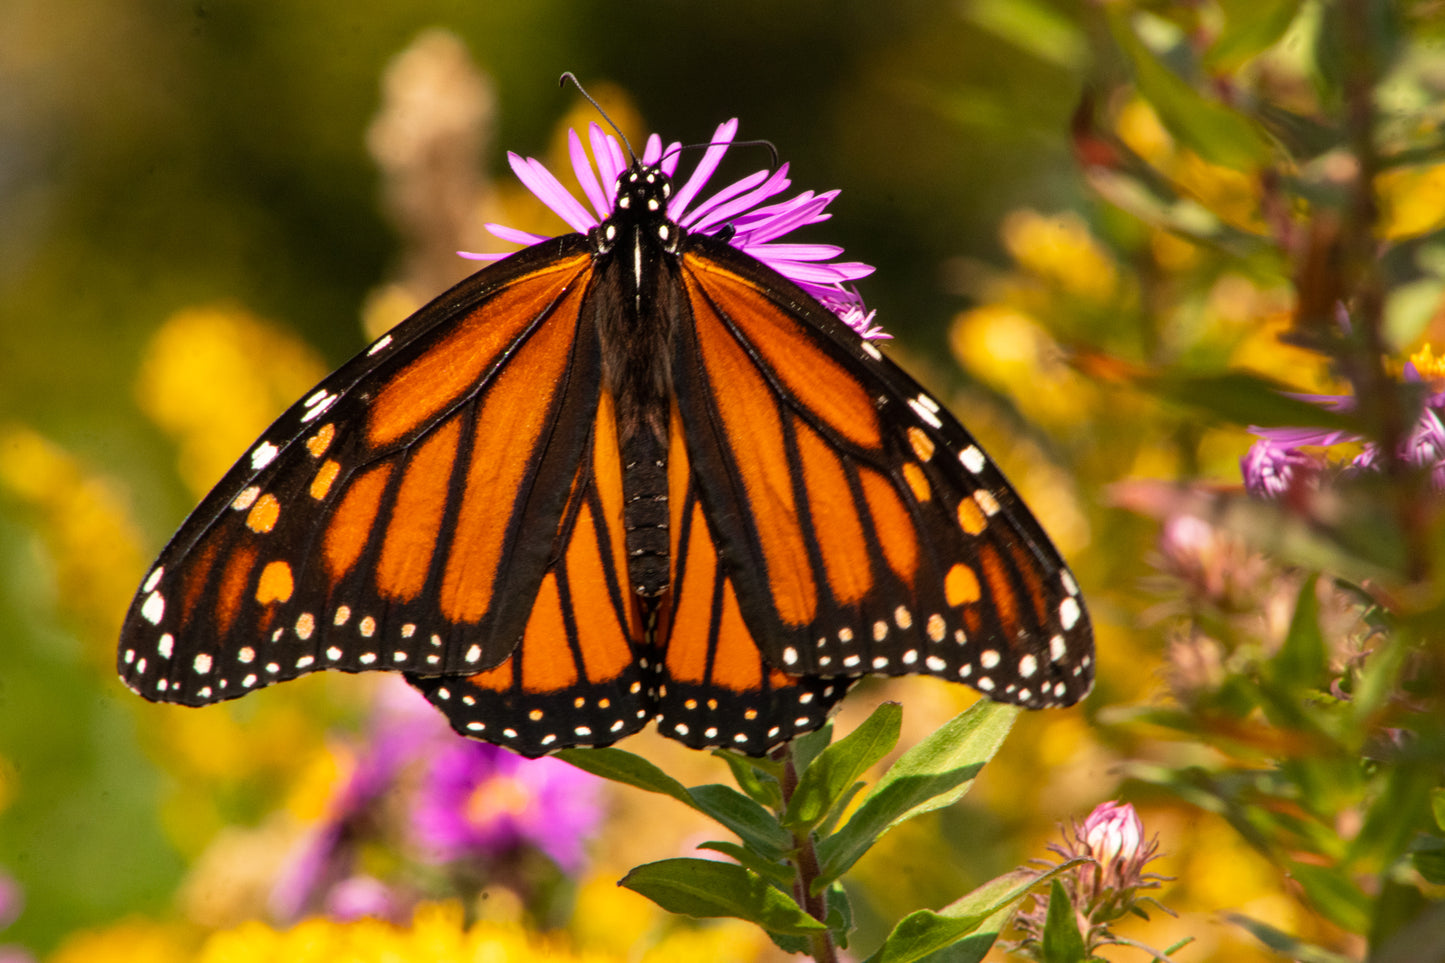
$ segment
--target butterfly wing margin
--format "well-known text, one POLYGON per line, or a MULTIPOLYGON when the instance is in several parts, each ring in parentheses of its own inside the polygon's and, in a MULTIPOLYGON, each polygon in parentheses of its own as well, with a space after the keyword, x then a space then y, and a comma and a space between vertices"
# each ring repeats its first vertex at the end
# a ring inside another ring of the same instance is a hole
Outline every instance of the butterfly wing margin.
POLYGON ((717 520, 720 548, 736 587, 743 614, 773 665, 790 673, 926 673, 973 685, 994 699, 1036 707, 1072 704, 1089 692, 1093 676, 1092 631, 1075 580, 1027 508, 971 436, 910 377, 799 289, 759 263, 707 238, 692 238, 681 267, 692 323, 682 326, 675 357, 679 404, 707 515, 717 520))
POLYGON ((461 671, 502 661, 519 637, 550 552, 549 540, 521 538, 522 531, 554 531, 595 415, 599 369, 582 304, 591 266, 585 243, 577 238, 540 245, 472 276, 378 340, 280 417, 181 526, 140 588, 124 623, 118 657, 122 680, 146 698, 200 705, 320 668, 461 671), (569 374, 567 389, 540 400, 526 367, 540 362, 569 374), (477 474, 496 476, 499 468, 513 480, 514 501, 474 485, 477 474), (524 438, 505 437, 508 424, 526 427, 524 438))

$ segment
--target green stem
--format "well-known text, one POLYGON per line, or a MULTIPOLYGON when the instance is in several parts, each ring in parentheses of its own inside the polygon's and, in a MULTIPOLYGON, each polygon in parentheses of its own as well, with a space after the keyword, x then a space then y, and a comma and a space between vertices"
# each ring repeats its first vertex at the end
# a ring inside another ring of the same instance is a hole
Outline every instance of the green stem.
MULTIPOLYGON (((811 887, 821 874, 812 831, 793 831, 794 849, 792 859, 795 868, 794 895, 799 905, 814 918, 826 924, 826 894, 811 894, 811 887)), ((812 956, 816 963, 837 963, 838 958, 831 931, 825 930, 812 936, 812 956)), ((792 747, 789 743, 785 750, 783 777, 781 781, 782 795, 785 809, 797 787, 798 779, 792 747)))
POLYGON ((1344 0, 1341 6, 1343 45, 1343 79, 1347 133, 1357 169, 1344 226, 1343 253, 1353 300, 1351 320, 1360 340, 1360 350, 1346 360, 1346 372, 1354 386, 1360 413, 1373 430, 1394 501, 1395 521, 1406 544, 1406 575, 1414 580, 1425 577, 1429 554, 1425 539, 1427 528, 1421 516, 1421 479, 1400 460, 1400 448, 1409 431, 1398 385, 1385 369, 1384 360, 1388 351, 1384 332, 1385 282, 1380 265, 1379 206, 1375 188, 1382 161, 1375 140, 1376 116, 1375 93, 1379 70, 1375 62, 1371 23, 1373 0, 1344 0))

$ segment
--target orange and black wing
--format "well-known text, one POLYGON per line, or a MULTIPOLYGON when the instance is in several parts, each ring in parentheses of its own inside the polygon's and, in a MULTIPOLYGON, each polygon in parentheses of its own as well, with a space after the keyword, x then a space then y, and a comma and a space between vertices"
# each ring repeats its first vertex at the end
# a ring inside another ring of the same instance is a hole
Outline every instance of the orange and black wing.
POLYGON ((182 526, 145 580, 125 620, 119 652, 119 671, 130 688, 153 700, 198 705, 238 696, 254 688, 323 668, 469 674, 505 662, 529 625, 552 558, 553 541, 536 533, 585 528, 597 496, 579 492, 579 467, 597 446, 593 436, 600 400, 600 346, 585 308, 593 263, 584 238, 575 235, 530 249, 480 273, 437 299, 329 377, 272 425, 182 526))
POLYGON ((694 748, 721 746, 760 756, 775 746, 820 726, 856 679, 852 677, 790 676, 767 662, 749 624, 743 619, 733 577, 721 560, 713 527, 700 499, 700 480, 695 476, 688 455, 688 444, 677 408, 673 408, 668 459, 672 589, 660 613, 654 662, 659 731, 694 748))
POLYGON ((691 320, 680 327, 673 368, 680 418, 702 511, 716 540, 719 563, 749 632, 772 667, 794 676, 925 673, 971 684, 993 699, 1037 708, 1072 704, 1089 692, 1093 676, 1092 632, 1075 580, 1029 511, 963 426, 880 352, 777 273, 715 240, 694 237, 681 256, 681 276, 691 320))
POLYGON ((638 598, 627 587, 620 457, 612 397, 603 393, 585 456, 577 467, 567 504, 549 546, 550 558, 519 644, 509 659, 485 671, 464 676, 427 677, 409 672, 406 679, 443 712, 459 733, 503 745, 531 758, 569 746, 607 745, 646 726, 656 688, 633 641, 644 637, 638 598))

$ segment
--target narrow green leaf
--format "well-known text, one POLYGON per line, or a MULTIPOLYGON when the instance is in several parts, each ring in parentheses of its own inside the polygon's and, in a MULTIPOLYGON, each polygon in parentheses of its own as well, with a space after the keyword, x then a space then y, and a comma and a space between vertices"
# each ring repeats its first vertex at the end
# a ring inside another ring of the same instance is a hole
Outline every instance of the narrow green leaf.
POLYGON ((1051 885, 1049 902, 1041 945, 1043 960, 1047 963, 1079 963, 1088 957, 1083 936, 1079 929, 1075 911, 1061 883, 1055 878, 1051 885))
POLYGON ((775 816, 755 801, 737 790, 722 784, 707 784, 690 788, 689 792, 696 808, 708 815, 736 834, 748 845, 767 859, 782 859, 792 846, 792 837, 781 826, 775 816))
POLYGON ((697 848, 718 852, 735 860, 755 873, 784 888, 790 887, 795 877, 793 867, 786 862, 769 860, 745 846, 729 841, 707 841, 699 844, 697 848))
POLYGON ((1278 653, 1272 660, 1275 678, 1290 691, 1297 692, 1302 689, 1315 687, 1321 683, 1327 667, 1327 657, 1325 643, 1319 622, 1319 606, 1316 577, 1306 578, 1297 596, 1295 610, 1284 641, 1278 653))
POLYGON ((1369 926, 1370 916, 1370 900, 1341 869, 1294 862, 1290 866, 1290 874, 1303 888, 1312 905, 1327 919, 1349 932, 1364 934, 1369 926))
POLYGON ((1079 70, 1088 60, 1088 44, 1077 23, 1052 5, 1034 0, 973 0, 961 8, 963 15, 976 25, 991 32, 1042 61, 1071 70, 1079 70))
POLYGON ((1430 794, 1430 801, 1432 813, 1437 828, 1445 832, 1445 788, 1433 788, 1430 794))
POLYGON ((982 699, 903 754, 880 780, 845 825, 834 834, 822 840, 818 848, 822 870, 816 891, 846 871, 884 832, 906 819, 951 804, 967 792, 978 772, 998 749, 1021 710, 982 699))
POLYGON ((1347 413, 1332 411, 1290 395, 1288 387, 1271 379, 1240 371, 1202 375, 1171 371, 1141 376, 1135 383, 1156 395, 1209 414, 1221 420, 1235 425, 1272 427, 1305 426, 1356 433, 1360 427, 1356 419, 1347 413))
POLYGON ((1207 161, 1244 172, 1252 172, 1267 164, 1271 154, 1270 142, 1248 118, 1219 102, 1205 97, 1165 66, 1139 39, 1130 23, 1127 7, 1110 10, 1109 21, 1114 39, 1129 60, 1139 91, 1155 110, 1164 124, 1179 141, 1207 161))
POLYGON ((1294 21, 1302 6, 1301 0, 1217 0, 1224 15, 1224 25, 1206 54, 1205 63, 1212 73, 1225 73, 1232 72, 1279 41, 1294 21))
POLYGON ((1069 861, 1042 874, 1026 870, 1013 871, 986 883, 939 911, 922 910, 910 914, 899 923, 868 963, 911 963, 928 960, 976 960, 982 958, 1020 901, 1035 887, 1090 861, 1081 858, 1069 861), (952 947, 957 953, 947 953, 952 947))
POLYGON ((833 735, 833 724, 831 718, 817 729, 803 735, 793 741, 790 748, 793 755, 793 761, 797 772, 801 773, 810 767, 814 759, 830 745, 833 735))
POLYGON ((1353 963, 1354 958, 1333 952, 1317 945, 1304 942, 1267 924, 1239 914, 1227 913, 1226 919, 1242 927, 1267 947, 1299 963, 1353 963))
POLYGON ((802 774, 783 818, 783 825, 798 832, 809 831, 822 822, 861 776, 895 747, 901 731, 902 709, 897 702, 884 702, 849 735, 825 749, 802 774))
POLYGON ((696 808, 692 797, 682 784, 645 759, 629 752, 613 748, 574 748, 558 751, 555 756, 589 773, 623 784, 669 796, 691 807, 696 808))
POLYGON ((729 751, 722 750, 713 752, 728 764, 735 780, 743 791, 762 806, 774 810, 781 810, 782 802, 781 788, 775 776, 755 764, 760 761, 729 751))
POLYGON ((649 898, 668 911, 696 917, 733 917, 755 923, 772 933, 801 936, 823 931, 824 924, 812 918, 790 897, 747 869, 736 864, 689 858, 675 858, 641 865, 630 872, 618 883, 649 898))

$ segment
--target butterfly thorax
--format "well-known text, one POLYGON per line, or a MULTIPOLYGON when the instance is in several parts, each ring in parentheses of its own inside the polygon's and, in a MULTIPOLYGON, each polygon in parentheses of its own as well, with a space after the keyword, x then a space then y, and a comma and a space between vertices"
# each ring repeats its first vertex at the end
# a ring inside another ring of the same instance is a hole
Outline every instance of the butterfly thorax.
POLYGON ((613 214, 589 233, 596 268, 593 284, 610 295, 589 300, 600 307, 596 322, 602 361, 602 386, 613 400, 622 462, 629 581, 635 593, 652 599, 666 592, 669 578, 669 523, 667 462, 668 428, 673 394, 672 349, 676 325, 686 312, 679 300, 677 253, 686 231, 668 218, 667 204, 672 192, 670 180, 660 169, 635 164, 619 178, 613 214))

